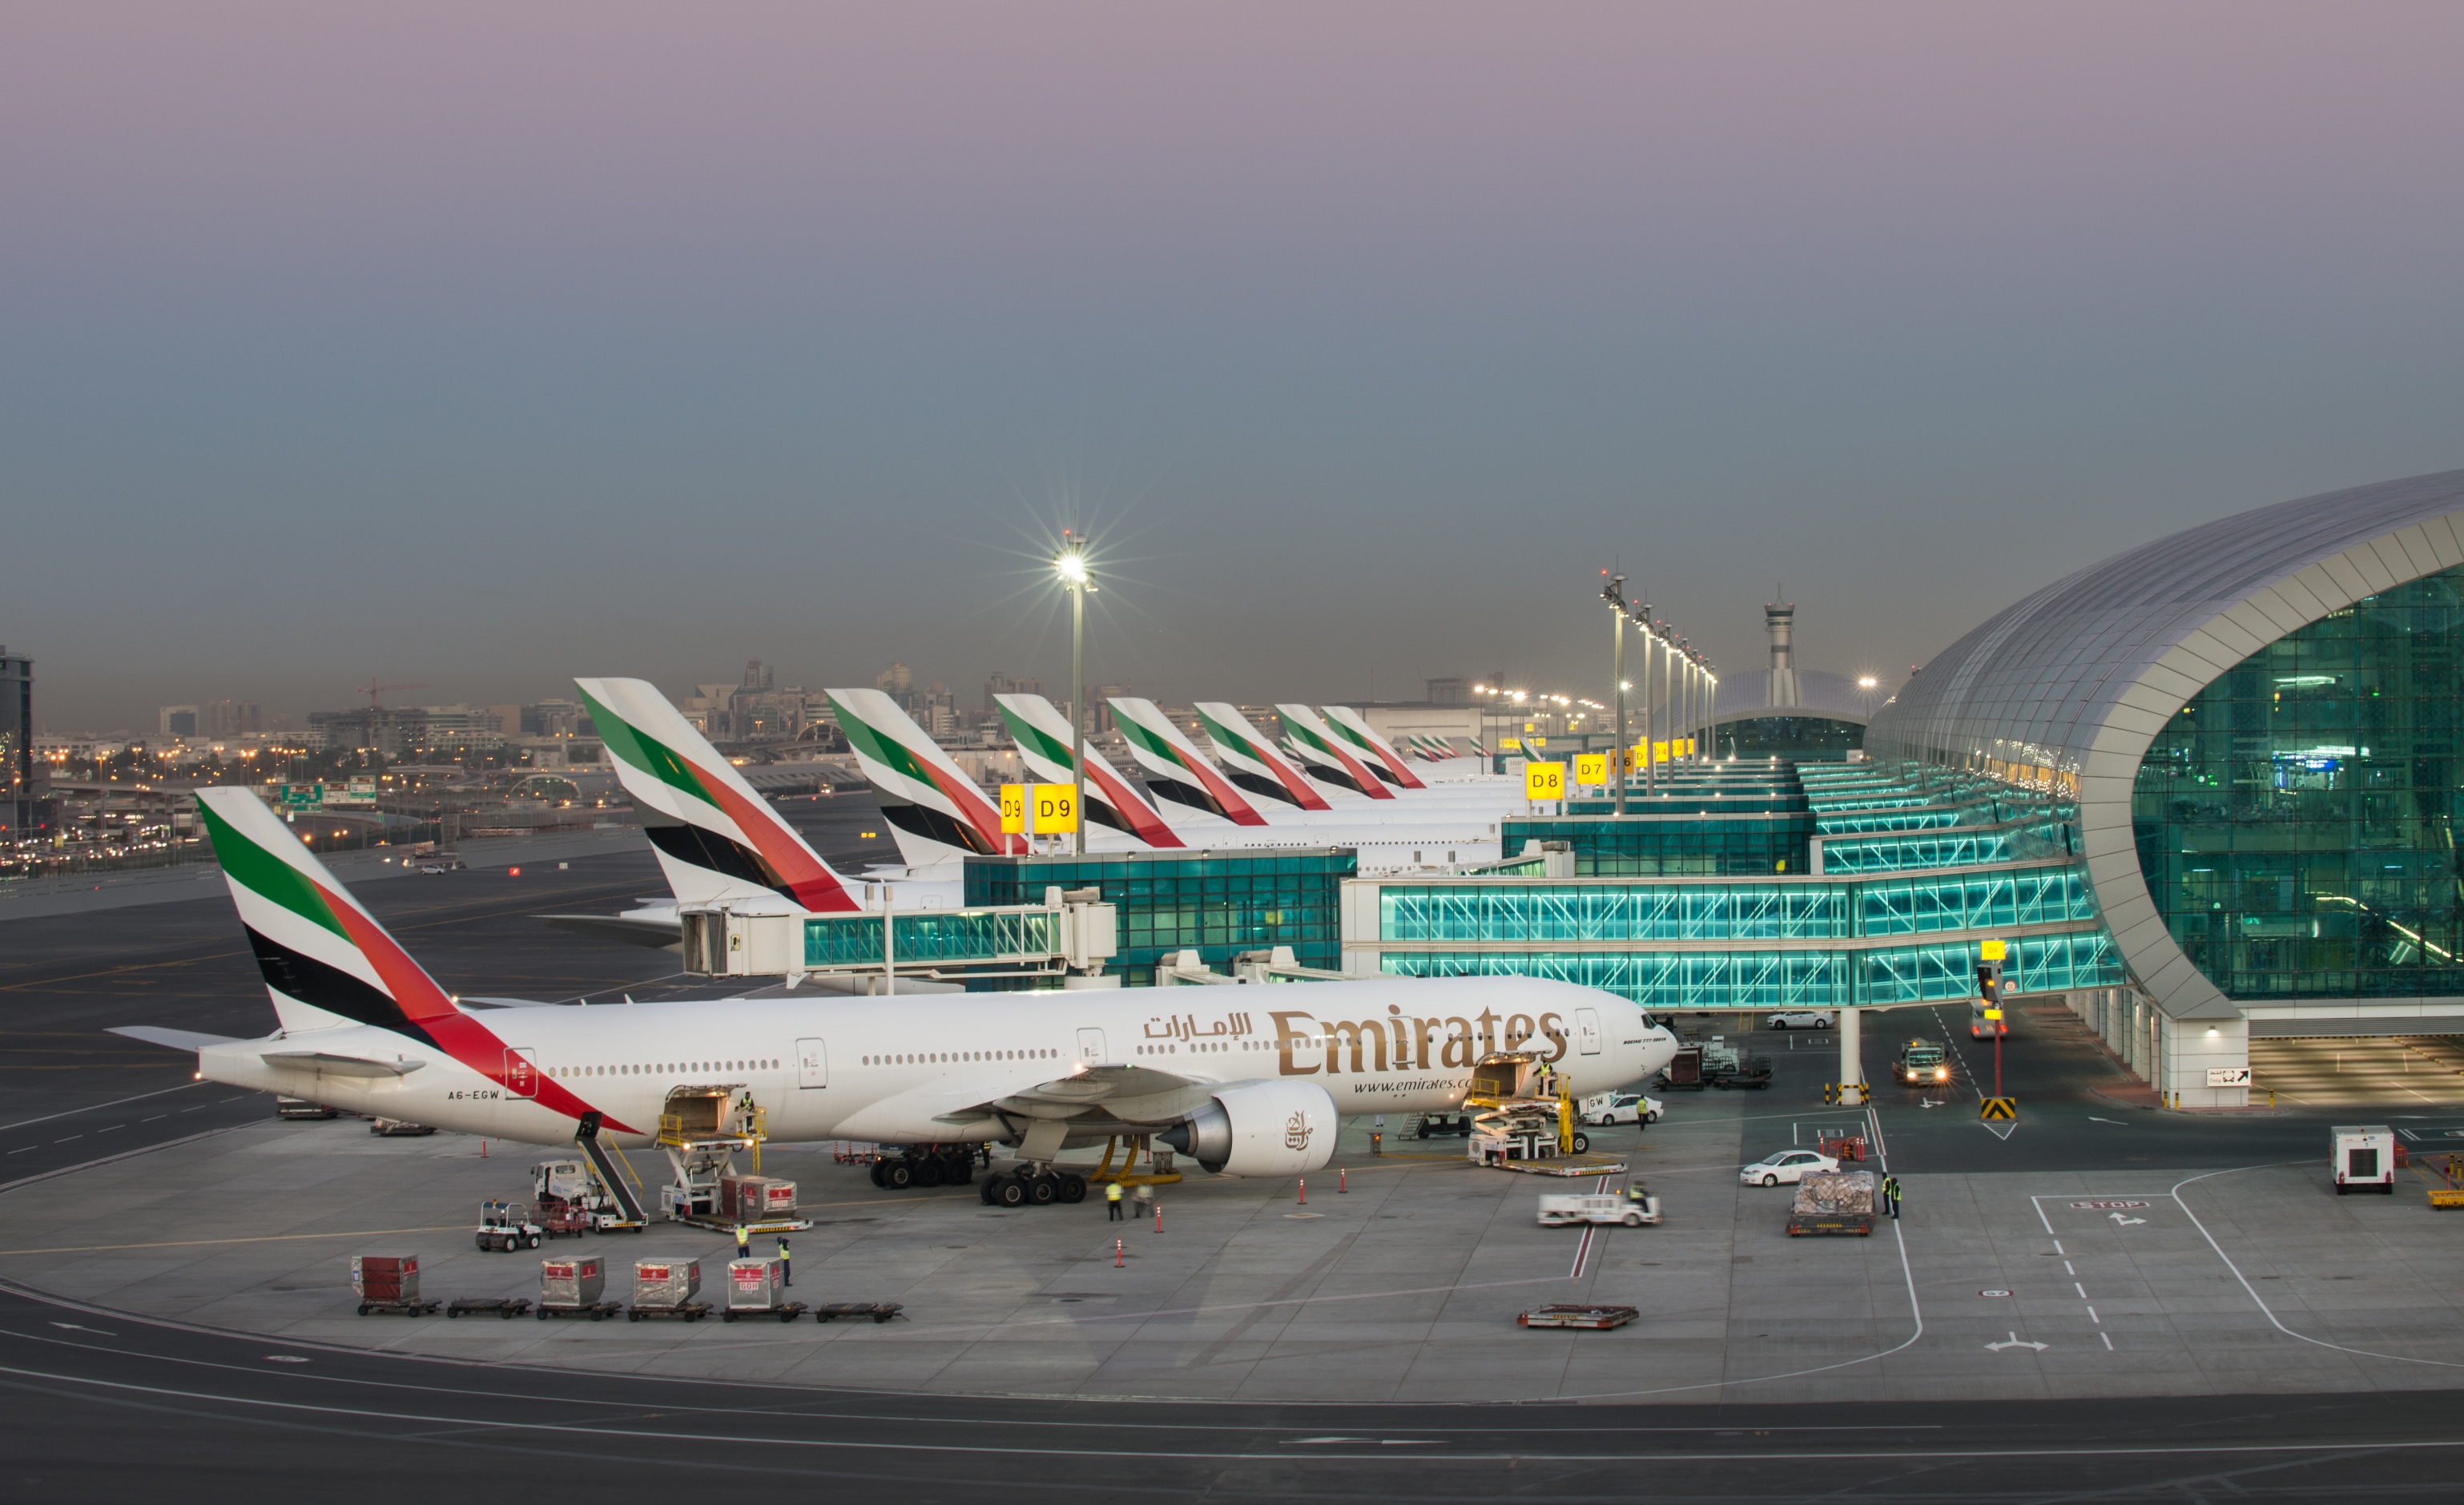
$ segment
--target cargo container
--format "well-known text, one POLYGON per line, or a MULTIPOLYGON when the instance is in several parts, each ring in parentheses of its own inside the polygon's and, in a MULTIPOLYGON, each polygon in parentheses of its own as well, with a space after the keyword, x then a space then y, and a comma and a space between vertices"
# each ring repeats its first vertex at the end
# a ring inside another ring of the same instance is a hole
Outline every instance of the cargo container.
POLYGON ((797 1203, 797 1188, 793 1182, 766 1177, 745 1176, 720 1179, 719 1215, 720 1219, 752 1223, 795 1215, 797 1203))
POLYGON ((698 1260, 645 1259, 636 1262, 635 1303, 648 1307, 671 1307, 683 1305, 698 1295, 700 1288, 700 1269, 698 1260))
POLYGON ((604 1259, 599 1256, 572 1256, 542 1260, 541 1265, 540 1303, 542 1308, 586 1308, 600 1305, 604 1296, 604 1259))
POLYGON ((419 1300, 419 1264, 417 1255, 351 1255, 351 1276, 354 1292, 363 1301, 390 1303, 419 1300))

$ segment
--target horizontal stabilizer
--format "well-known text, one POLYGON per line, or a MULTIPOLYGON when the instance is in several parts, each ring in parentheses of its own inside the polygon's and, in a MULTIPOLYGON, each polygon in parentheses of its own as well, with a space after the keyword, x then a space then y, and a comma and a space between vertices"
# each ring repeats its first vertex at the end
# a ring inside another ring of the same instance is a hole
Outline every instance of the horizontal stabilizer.
POLYGON ((310 1068, 325 1075, 372 1078, 404 1076, 424 1066, 426 1061, 388 1060, 321 1052, 264 1052, 261 1057, 269 1065, 310 1068))
POLYGON ((175 1050, 191 1051, 231 1042, 239 1037, 161 1027, 133 1026, 109 1028, 106 1032, 175 1050))

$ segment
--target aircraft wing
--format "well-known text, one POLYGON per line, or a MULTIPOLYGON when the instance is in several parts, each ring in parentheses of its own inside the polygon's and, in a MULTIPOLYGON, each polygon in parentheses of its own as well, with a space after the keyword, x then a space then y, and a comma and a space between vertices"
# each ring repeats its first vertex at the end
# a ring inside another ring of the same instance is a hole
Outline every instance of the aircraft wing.
POLYGON ((1181 1089, 1221 1086, 1221 1079, 1201 1079, 1144 1066, 1111 1064, 1089 1066, 1068 1077, 1041 1083, 997 1100, 996 1104, 1092 1107, 1119 1098, 1147 1097, 1181 1089))
POLYGON ((175 1050, 192 1051, 214 1045, 231 1042, 238 1037, 160 1027, 136 1026, 109 1028, 106 1032, 175 1050))

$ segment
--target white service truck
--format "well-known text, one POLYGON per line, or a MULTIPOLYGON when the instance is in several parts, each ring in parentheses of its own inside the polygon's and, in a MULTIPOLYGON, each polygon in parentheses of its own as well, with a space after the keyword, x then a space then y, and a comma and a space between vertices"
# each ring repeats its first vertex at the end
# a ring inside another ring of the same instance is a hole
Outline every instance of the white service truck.
POLYGON ((2385 1125, 2347 1125, 2332 1127, 2332 1167, 2337 1194, 2346 1194, 2356 1187, 2389 1194, 2393 1194, 2396 1142, 2392 1131, 2385 1125))
POLYGON ((1660 1224, 1661 1216, 1658 1195, 1637 1190, 1625 1194, 1603 1193, 1543 1194, 1539 1197, 1538 1221, 1541 1226, 1553 1227, 1584 1223, 1619 1224, 1630 1227, 1660 1224))

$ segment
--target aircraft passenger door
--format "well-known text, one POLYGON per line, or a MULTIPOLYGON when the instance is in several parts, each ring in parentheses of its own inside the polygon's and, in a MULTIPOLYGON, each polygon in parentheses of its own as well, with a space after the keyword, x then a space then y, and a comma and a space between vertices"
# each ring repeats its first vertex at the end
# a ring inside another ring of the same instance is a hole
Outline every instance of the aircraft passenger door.
POLYGON ((1104 1032, 1101 1028, 1088 1027, 1077 1030, 1078 1053, 1081 1058, 1089 1064, 1104 1063, 1107 1059, 1104 1032))
POLYGON ((535 1048, 507 1048, 504 1058, 503 1081, 509 1094, 515 1098, 533 1099, 538 1095, 538 1070, 535 1063, 535 1048))
POLYGON ((800 1089, 825 1088, 827 1083, 826 1051, 825 1041, 818 1038, 804 1038, 797 1041, 797 1059, 800 1089))
POLYGON ((1601 1026, 1597 1010, 1584 1006, 1575 1010, 1577 1050, 1580 1055, 1598 1055, 1601 1049, 1601 1026))

